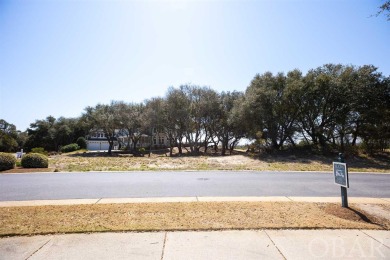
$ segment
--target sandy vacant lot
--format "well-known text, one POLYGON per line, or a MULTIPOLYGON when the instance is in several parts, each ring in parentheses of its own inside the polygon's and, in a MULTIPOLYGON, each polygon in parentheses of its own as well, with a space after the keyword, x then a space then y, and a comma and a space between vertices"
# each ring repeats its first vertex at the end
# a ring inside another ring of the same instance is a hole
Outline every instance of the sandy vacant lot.
MULTIPOLYGON (((254 170, 258 171, 262 170, 283 171, 332 171, 332 163, 336 158, 314 155, 307 155, 301 156, 293 155, 263 155, 263 156, 241 153, 226 156, 214 155, 169 157, 164 154, 152 154, 151 157, 133 157, 126 155, 115 155, 111 157, 107 157, 104 153, 81 153, 77 154, 53 156, 50 160, 50 167, 59 171, 98 171, 159 170, 254 170)), ((346 159, 351 171, 390 172, 390 156, 376 158, 364 157, 350 157, 346 159)))
MULTIPOLYGON (((236 151, 235 154, 224 156, 211 154, 196 156, 176 156, 170 157, 165 154, 153 154, 142 157, 134 157, 130 154, 126 154, 114 153, 111 157, 104 152, 90 152, 83 151, 67 154, 49 156, 49 169, 22 169, 20 166, 15 169, 3 172, 3 173, 18 172, 57 171, 55 172, 82 171, 161 171, 184 170, 232 170, 237 171, 244 170, 263 171, 267 170, 272 171, 332 171, 332 162, 336 160, 336 156, 324 156, 312 154, 301 155, 289 154, 280 154, 266 155, 250 154, 240 151, 236 151)), ((390 173, 390 153, 388 153, 374 158, 366 156, 350 156, 345 159, 347 163, 350 171, 361 172, 367 172, 390 173)))

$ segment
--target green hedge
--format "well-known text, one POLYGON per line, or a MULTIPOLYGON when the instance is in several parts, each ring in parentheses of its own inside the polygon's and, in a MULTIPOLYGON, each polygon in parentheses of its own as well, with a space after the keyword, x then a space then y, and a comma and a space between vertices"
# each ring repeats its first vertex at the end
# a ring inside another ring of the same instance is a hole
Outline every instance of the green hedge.
POLYGON ((27 168, 48 168, 48 160, 47 156, 37 153, 29 153, 31 154, 24 155, 22 158, 21 163, 22 167, 27 168))
POLYGON ((37 153, 42 154, 47 156, 48 154, 48 152, 43 149, 45 148, 40 147, 36 147, 31 149, 31 153, 37 153))
POLYGON ((82 149, 86 149, 87 147, 87 142, 85 138, 83 137, 79 137, 76 142, 78 144, 81 150, 82 149))
POLYGON ((64 153, 72 152, 80 149, 79 145, 75 143, 71 143, 73 144, 64 145, 66 146, 61 147, 60 151, 64 153))
POLYGON ((0 152, 0 171, 8 170, 9 169, 13 169, 15 166, 16 161, 16 157, 13 154, 5 153, 0 152))

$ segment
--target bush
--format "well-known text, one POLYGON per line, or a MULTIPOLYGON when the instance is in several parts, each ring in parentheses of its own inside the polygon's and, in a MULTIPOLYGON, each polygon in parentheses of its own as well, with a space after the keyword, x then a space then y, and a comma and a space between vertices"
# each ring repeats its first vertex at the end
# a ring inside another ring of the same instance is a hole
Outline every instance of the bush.
POLYGON ((79 145, 75 143, 71 143, 73 144, 64 145, 66 146, 61 147, 60 151, 64 153, 72 152, 80 149, 79 145))
POLYGON ((87 142, 85 138, 83 137, 79 137, 76 142, 80 148, 81 149, 86 149, 87 147, 87 142))
POLYGON ((6 153, 0 153, 0 171, 8 170, 9 169, 13 169, 15 165, 16 161, 16 157, 12 154, 6 153))
POLYGON ((23 156, 21 160, 21 163, 22 167, 27 168, 47 168, 48 166, 48 160, 47 156, 44 155, 39 153, 30 153, 28 154, 23 156))
POLYGON ((48 152, 43 149, 45 148, 39 147, 35 147, 37 148, 32 148, 31 151, 33 153, 37 153, 42 154, 47 156, 48 154, 48 152))

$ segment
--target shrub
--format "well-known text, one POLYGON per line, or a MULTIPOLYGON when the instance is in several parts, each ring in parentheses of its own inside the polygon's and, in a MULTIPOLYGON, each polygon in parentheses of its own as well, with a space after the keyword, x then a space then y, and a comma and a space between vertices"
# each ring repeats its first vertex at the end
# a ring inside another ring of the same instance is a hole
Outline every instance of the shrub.
POLYGON ((0 171, 8 170, 9 169, 13 169, 15 165, 16 161, 16 157, 12 154, 6 153, 0 153, 0 171))
POLYGON ((21 162, 22 167, 27 168, 47 168, 48 166, 48 160, 47 156, 44 155, 39 153, 30 153, 28 154, 23 156, 21 162))
POLYGON ((80 148, 81 149, 86 149, 87 147, 87 142, 85 138, 83 137, 79 137, 76 142, 80 148))
POLYGON ((80 149, 79 145, 75 143, 71 143, 73 144, 64 145, 66 146, 61 147, 60 151, 64 153, 72 152, 80 149))
POLYGON ((39 147, 35 147, 37 148, 32 148, 31 151, 33 153, 37 153, 42 154, 47 156, 48 154, 48 152, 43 149, 45 148, 39 147))

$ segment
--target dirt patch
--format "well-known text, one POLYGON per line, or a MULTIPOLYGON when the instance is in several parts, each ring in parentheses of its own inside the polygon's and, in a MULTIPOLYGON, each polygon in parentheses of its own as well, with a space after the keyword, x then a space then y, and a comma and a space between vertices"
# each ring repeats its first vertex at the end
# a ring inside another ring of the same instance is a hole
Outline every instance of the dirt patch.
POLYGON ((386 220, 390 221, 390 205, 382 204, 358 204, 357 206, 364 211, 369 213, 374 216, 386 219, 386 220))
POLYGON ((381 223, 386 229, 390 229, 390 204, 357 204, 356 207, 360 208, 362 211, 371 216, 372 216, 371 219, 376 223, 381 223))
POLYGON ((364 214, 361 212, 355 209, 350 207, 348 208, 341 207, 340 205, 330 204, 325 207, 324 211, 328 214, 330 214, 343 219, 360 222, 366 222, 371 223, 370 219, 364 214))
POLYGON ((340 207, 340 205, 333 204, 329 204, 325 206, 324 211, 328 214, 336 216, 336 217, 344 219, 362 223, 368 223, 380 226, 386 229, 390 229, 390 208, 386 209, 386 207, 390 207, 388 205, 366 204, 358 204, 351 206, 347 208, 340 207))
POLYGON ((261 229, 265 228, 272 229, 314 229, 318 228, 335 229, 382 229, 382 226, 362 221, 351 215, 336 216, 328 211, 335 208, 337 204, 284 202, 193 202, 189 203, 152 203, 130 204, 105 204, 83 205, 19 207, 0 208, 0 236, 15 235, 25 235, 59 233, 116 231, 148 231, 171 230, 212 230, 235 229, 261 229))
POLYGON ((54 172, 55 169, 53 168, 31 168, 15 167, 16 168, 0 172, 1 173, 23 173, 40 172, 54 172))

